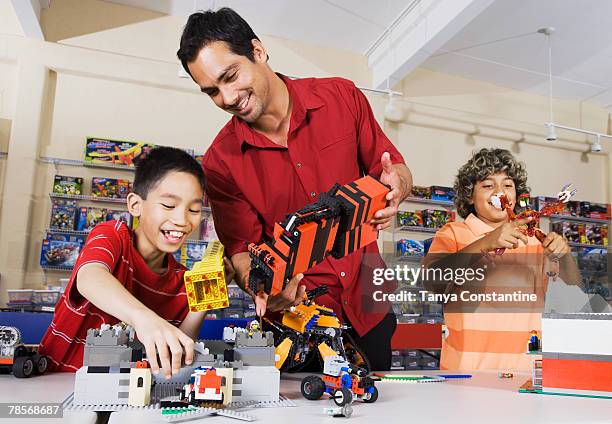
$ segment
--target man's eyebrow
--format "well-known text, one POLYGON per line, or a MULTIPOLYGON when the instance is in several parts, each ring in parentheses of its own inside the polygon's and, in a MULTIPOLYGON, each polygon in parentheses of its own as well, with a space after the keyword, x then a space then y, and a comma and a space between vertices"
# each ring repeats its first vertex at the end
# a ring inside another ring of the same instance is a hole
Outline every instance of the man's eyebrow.
MULTIPOLYGON (((238 65, 239 64, 235 63, 230 65, 223 70, 222 71, 217 78, 217 82, 218 82, 222 81, 229 72, 235 69, 238 65)), ((202 92, 206 93, 207 92, 214 89, 214 87, 200 87, 202 92)))

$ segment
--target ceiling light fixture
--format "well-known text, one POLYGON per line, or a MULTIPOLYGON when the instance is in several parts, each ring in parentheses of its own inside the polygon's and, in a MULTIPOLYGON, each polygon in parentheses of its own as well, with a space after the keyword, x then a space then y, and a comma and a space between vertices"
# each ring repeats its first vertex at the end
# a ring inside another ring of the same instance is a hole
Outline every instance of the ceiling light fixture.
POLYGON ((555 132, 553 110, 553 102, 552 69, 552 53, 551 36, 554 31, 554 27, 544 27, 539 29, 538 29, 537 33, 543 34, 547 37, 548 51, 548 83, 549 111, 549 122, 545 124, 547 128, 546 139, 548 141, 556 141, 557 137, 555 132))

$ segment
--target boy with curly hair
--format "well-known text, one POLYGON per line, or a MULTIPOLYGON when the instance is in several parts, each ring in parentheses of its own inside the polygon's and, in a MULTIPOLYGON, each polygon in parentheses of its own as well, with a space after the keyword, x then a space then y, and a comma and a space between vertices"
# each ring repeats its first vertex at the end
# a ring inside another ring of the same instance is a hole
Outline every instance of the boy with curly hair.
MULTIPOLYGON (((469 161, 459 169, 454 185, 456 194, 455 203, 459 214, 465 221, 448 223, 437 232, 424 262, 428 268, 468 268, 487 265, 487 251, 494 255, 495 249, 505 249, 504 254, 495 258, 514 265, 504 269, 510 273, 500 275, 488 266, 484 283, 484 291, 489 292, 502 281, 506 287, 520 287, 523 292, 525 287, 543 295, 546 287, 545 260, 560 261, 560 277, 565 281, 580 281, 580 277, 566 240, 554 232, 549 233, 541 244, 535 237, 528 237, 519 230, 529 219, 518 220, 510 222, 506 211, 496 206, 491 197, 503 193, 508 198, 512 207, 517 210, 517 199, 531 190, 527 185, 527 173, 523 164, 517 161, 509 151, 497 148, 481 150, 473 154, 469 161)), ((445 313, 445 322, 449 333, 443 344, 441 359, 441 369, 503 369, 528 370, 532 362, 525 353, 529 330, 540 329, 540 314, 532 310, 522 308, 518 313, 478 312, 466 313, 466 308, 458 312, 450 311, 447 303, 445 313)), ((463 287, 456 281, 448 283, 430 282, 426 288, 435 292, 449 293, 474 290, 476 286, 469 283, 463 287)))

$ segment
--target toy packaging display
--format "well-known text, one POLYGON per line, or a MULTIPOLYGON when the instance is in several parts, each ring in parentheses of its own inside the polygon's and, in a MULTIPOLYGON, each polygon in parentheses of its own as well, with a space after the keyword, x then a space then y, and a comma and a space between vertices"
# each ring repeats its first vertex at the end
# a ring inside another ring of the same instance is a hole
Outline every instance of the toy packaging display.
POLYGON ((77 209, 76 201, 60 199, 52 199, 52 205, 50 223, 50 229, 65 230, 71 231, 75 229, 75 217, 77 209))
POLYGON ((187 268, 192 269, 195 263, 202 260, 204 253, 206 249, 207 243, 191 243, 187 242, 182 245, 180 249, 173 253, 173 255, 177 261, 187 268))
POLYGON ((107 210, 106 221, 116 220, 119 221, 124 222, 130 229, 132 225, 132 216, 128 211, 122 210, 107 210))
POLYGON ((41 267, 56 267, 69 268, 73 267, 79 254, 80 250, 84 243, 86 237, 79 235, 48 234, 42 244, 40 260, 41 267))
POLYGON ((440 186, 431 186, 431 199, 441 201, 453 201, 455 196, 454 189, 450 187, 440 186))
POLYGON ((424 246, 422 242, 417 240, 401 239, 396 242, 396 257, 420 257, 424 256, 424 246))
POLYGON ((413 186, 411 192, 411 196, 414 197, 418 198, 427 199, 431 198, 431 187, 415 186, 413 186))
POLYGON ((149 152, 155 145, 149 143, 125 141, 97 138, 87 138, 85 153, 85 161, 94 164, 116 164, 134 167, 138 160, 149 152))
POLYGON ((123 199, 127 197, 131 187, 130 181, 123 179, 104 178, 100 177, 93 177, 91 184, 91 196, 95 197, 123 199))
MULTIPOLYGON (((610 220, 611 216, 611 206, 612 205, 585 201, 570 201, 566 203, 566 209, 560 212, 564 215, 580 217, 595 219, 610 220)), ((536 198, 537 208, 538 211, 548 205, 556 202, 557 198, 549 197, 539 196, 536 198)))
POLYGON ((54 180, 53 189, 53 193, 67 195, 82 195, 83 178, 67 176, 55 175, 54 180))
POLYGON ((79 231, 91 231, 94 227, 100 223, 107 221, 107 217, 108 213, 107 209, 94 207, 80 207, 78 211, 78 215, 76 229, 79 231))
POLYGON ((584 226, 585 229, 584 234, 584 239, 582 242, 585 244, 589 244, 601 246, 608 246, 608 225, 603 224, 589 223, 585 223, 584 226))
POLYGON ((561 235, 566 238, 569 242, 578 243, 582 243, 585 239, 585 225, 582 223, 566 221, 561 222, 555 222, 551 224, 551 230, 561 235))
POLYGON ((214 240, 218 238, 216 232, 214 225, 214 222, 211 215, 203 217, 200 224, 200 239, 204 241, 210 241, 214 240))
POLYGON ((414 226, 423 227, 423 218, 420 211, 413 211, 415 212, 407 211, 398 211, 397 216, 397 222, 398 226, 414 226))
POLYGON ((423 225, 428 228, 440 228, 446 224, 455 221, 455 211, 449 211, 429 209, 426 209, 421 211, 423 221, 423 225))

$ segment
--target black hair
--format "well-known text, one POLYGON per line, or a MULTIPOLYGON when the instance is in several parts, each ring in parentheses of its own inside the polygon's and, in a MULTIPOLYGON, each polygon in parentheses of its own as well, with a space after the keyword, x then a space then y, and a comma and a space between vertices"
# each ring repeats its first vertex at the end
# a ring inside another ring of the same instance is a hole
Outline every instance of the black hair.
POLYGON ((149 151, 144 158, 137 162, 136 167, 136 171, 133 186, 133 191, 144 199, 146 199, 149 192, 168 174, 172 172, 183 172, 194 176, 198 181, 203 191, 205 186, 205 177, 201 165, 196 159, 186 152, 180 149, 171 147, 156 147, 149 151))
POLYGON ((226 43, 232 53, 247 57, 250 61, 255 62, 252 40, 259 39, 247 22, 231 8, 224 7, 216 11, 210 10, 197 12, 190 15, 181 37, 179 49, 177 55, 185 70, 190 74, 187 64, 195 59, 202 48, 211 43, 221 41, 226 43))

